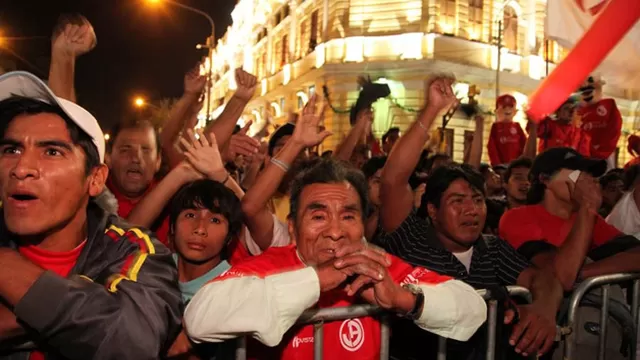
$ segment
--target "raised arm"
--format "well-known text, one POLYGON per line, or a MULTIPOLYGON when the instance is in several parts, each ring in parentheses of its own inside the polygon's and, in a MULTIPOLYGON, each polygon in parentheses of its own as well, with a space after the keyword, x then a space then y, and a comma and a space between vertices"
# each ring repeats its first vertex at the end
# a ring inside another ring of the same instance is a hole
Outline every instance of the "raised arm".
POLYGON ((62 18, 54 31, 52 39, 52 46, 51 61, 49 75, 49 86, 57 97, 61 97, 73 102, 77 102, 74 83, 76 58, 92 50, 96 45, 96 36, 92 26, 87 19, 80 15, 76 15, 72 17, 62 18))
POLYGON ((273 239, 273 224, 274 218, 267 207, 267 203, 276 192, 285 175, 289 169, 284 167, 290 167, 298 156, 305 148, 314 146, 320 143, 332 133, 325 131, 320 131, 319 124, 324 108, 317 109, 317 97, 314 95, 305 106, 296 124, 294 132, 282 149, 268 164, 260 174, 256 182, 247 192, 242 201, 242 208, 245 215, 245 222, 255 242, 264 250, 270 246, 273 239))
POLYGON ((218 142, 219 146, 225 145, 232 135, 236 124, 243 112, 247 104, 254 95, 257 85, 257 81, 256 77, 239 68, 235 72, 235 76, 237 88, 234 94, 228 102, 224 110, 220 116, 209 124, 205 129, 205 133, 214 133, 218 142))
POLYGON ((528 136, 526 140, 523 152, 523 157, 534 159, 536 155, 537 151, 538 124, 533 121, 529 120, 527 126, 528 136))
POLYGON ((478 114, 475 118, 475 128, 472 142, 470 148, 468 163, 477 170, 479 170, 481 162, 483 148, 484 128, 485 118, 478 114))
POLYGON ((175 104, 170 111, 168 119, 163 127, 159 138, 162 149, 169 162, 170 168, 178 165, 182 159, 181 154, 177 151, 176 146, 180 133, 192 116, 192 110, 197 106, 199 98, 203 90, 206 83, 206 77, 200 75, 199 72, 200 65, 198 64, 185 75, 184 80, 184 92, 181 98, 175 104))
POLYGON ((380 194, 381 204, 380 218, 383 229, 387 232, 391 232, 398 228, 413 209, 413 195, 408 181, 419 160, 423 147, 429 138, 431 126, 440 112, 450 106, 455 100, 451 86, 454 80, 452 77, 437 77, 427 81, 425 89, 426 99, 426 106, 417 119, 395 145, 389 156, 382 173, 380 194))
POLYGON ((373 112, 369 109, 364 109, 359 112, 357 116, 356 122, 349 132, 347 136, 337 147, 333 154, 334 157, 340 160, 348 162, 350 160, 354 150, 365 134, 367 129, 370 128, 373 120, 373 112))

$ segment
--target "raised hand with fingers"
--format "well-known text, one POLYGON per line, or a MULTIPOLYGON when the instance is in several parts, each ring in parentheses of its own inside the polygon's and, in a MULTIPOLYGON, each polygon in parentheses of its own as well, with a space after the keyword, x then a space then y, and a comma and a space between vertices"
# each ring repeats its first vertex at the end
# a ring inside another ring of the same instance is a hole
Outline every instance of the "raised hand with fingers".
POLYGON ((192 129, 188 129, 187 132, 190 142, 183 138, 179 139, 184 149, 184 155, 188 163, 196 170, 210 179, 218 181, 223 181, 226 177, 227 173, 219 151, 216 139, 213 133, 209 133, 209 139, 203 134, 202 130, 197 131, 199 136, 197 139, 192 129))
POLYGON ((205 87, 207 81, 206 76, 200 74, 200 64, 198 63, 195 67, 185 74, 184 79, 184 90, 185 94, 195 94, 200 95, 203 91, 205 87))
POLYGON ((222 157, 225 162, 234 161, 239 154, 249 158, 255 155, 259 150, 260 145, 259 141, 247 135, 247 133, 253 122, 249 121, 239 132, 231 136, 230 140, 225 145, 222 152, 222 157))
POLYGON ((307 148, 315 146, 323 142, 328 136, 333 134, 329 131, 320 129, 320 122, 324 117, 324 113, 326 106, 321 100, 319 105, 318 96, 314 94, 302 110, 302 112, 298 118, 291 140, 294 141, 307 148))
POLYGON ((78 15, 62 17, 53 33, 52 42, 52 46, 53 52, 63 54, 68 56, 77 57, 89 52, 97 45, 97 39, 94 30, 90 22, 84 16, 78 15))
POLYGON ((599 210, 602 203, 602 192, 598 180, 589 174, 584 172, 581 172, 574 185, 571 179, 567 179, 568 187, 574 189, 571 193, 571 197, 575 204, 585 207, 592 211, 596 212, 599 210))
POLYGON ((255 92, 258 83, 257 78, 253 75, 245 71, 241 68, 237 68, 235 72, 235 78, 237 86, 236 92, 234 94, 235 97, 241 100, 248 102, 253 96, 255 92))
POLYGON ((455 81, 455 77, 452 75, 437 75, 427 80, 425 88, 426 100, 426 107, 437 112, 449 109, 457 100, 452 89, 452 85, 455 81))

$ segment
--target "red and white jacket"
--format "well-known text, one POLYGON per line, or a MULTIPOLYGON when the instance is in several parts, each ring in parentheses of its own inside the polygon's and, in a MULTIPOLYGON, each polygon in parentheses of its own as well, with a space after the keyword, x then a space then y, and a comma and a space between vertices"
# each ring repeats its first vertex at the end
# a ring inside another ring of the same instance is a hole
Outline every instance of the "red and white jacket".
POLYGON ((603 99, 595 103, 586 105, 578 108, 577 113, 581 120, 581 129, 591 136, 591 156, 600 159, 607 159, 616 149, 620 135, 621 136, 622 120, 621 116, 614 99, 603 99))
POLYGON ((487 146, 491 165, 494 166, 503 164, 507 164, 521 156, 523 153, 527 137, 519 123, 509 121, 511 122, 497 122, 493 123, 490 133, 488 144, 487 146))
MULTIPOLYGON (((358 298, 350 297, 341 289, 320 294, 319 280, 315 270, 301 262, 295 244, 287 247, 271 248, 262 254, 236 266, 203 287, 192 299, 185 312, 184 319, 187 333, 194 342, 221 342, 247 333, 271 349, 250 343, 248 351, 250 359, 313 359, 313 325, 295 326, 296 321, 305 310, 314 307, 325 308, 351 306, 360 302, 358 298)), ((486 305, 482 298, 467 284, 419 267, 415 268, 394 257, 388 272, 398 284, 410 283, 421 288, 425 296, 424 306, 421 317, 415 322, 421 328, 444 337, 465 341, 473 335, 486 319, 486 305)), ((375 318, 365 317, 325 323, 323 328, 324 340, 324 354, 332 358, 379 359, 380 335, 380 325, 375 318)))

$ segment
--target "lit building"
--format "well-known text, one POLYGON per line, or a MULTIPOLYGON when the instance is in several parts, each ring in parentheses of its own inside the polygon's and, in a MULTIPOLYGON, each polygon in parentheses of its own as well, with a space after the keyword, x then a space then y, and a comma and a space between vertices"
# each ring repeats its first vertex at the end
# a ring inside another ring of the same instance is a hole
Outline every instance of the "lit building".
MULTIPOLYGON (((355 103, 359 91, 357 76, 364 75, 388 83, 391 89, 391 99, 382 99, 375 103, 374 131, 378 139, 389 127, 396 126, 403 130, 415 119, 415 110, 422 106, 424 78, 433 72, 450 72, 455 74, 459 82, 456 86, 457 97, 464 97, 471 84, 481 91, 477 99, 484 109, 492 111, 495 106, 496 91, 515 95, 520 109, 526 108, 527 98, 546 75, 565 54, 555 43, 544 41, 545 0, 239 0, 232 14, 233 23, 216 46, 213 58, 214 82, 212 93, 214 117, 221 112, 235 86, 233 69, 241 67, 257 76, 260 82, 256 95, 247 108, 244 120, 254 119, 253 131, 259 131, 268 120, 278 124, 286 121, 288 112, 299 110, 313 92, 323 93, 323 85, 328 89, 332 110, 327 111, 324 121, 326 128, 334 133, 321 147, 332 150, 344 137, 350 128, 348 108, 355 103), (500 29, 502 29, 500 56, 497 45, 500 29), (496 87, 498 61, 502 70, 496 87)), ((454 117, 446 129, 447 149, 457 161, 462 159, 465 132, 473 132, 472 120, 454 117)), ((628 100, 632 94, 626 90, 606 88, 607 95, 615 97, 625 121, 625 130, 635 129, 634 118, 640 115, 640 102, 628 100)), ((526 118, 520 110, 516 118, 525 127, 526 118)), ((628 159, 627 151, 620 151, 620 164, 628 159)), ((622 136, 620 148, 625 149, 626 137, 622 136)), ((491 126, 486 126, 485 142, 491 126)))

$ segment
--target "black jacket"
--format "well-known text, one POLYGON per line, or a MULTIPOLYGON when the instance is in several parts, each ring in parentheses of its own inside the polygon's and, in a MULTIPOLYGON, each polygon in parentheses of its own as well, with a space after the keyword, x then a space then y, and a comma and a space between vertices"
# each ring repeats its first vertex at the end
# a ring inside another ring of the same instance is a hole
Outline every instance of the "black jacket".
MULTIPOLYGON (((47 271, 32 286, 14 309, 17 318, 28 330, 29 336, 46 355, 47 360, 58 359, 105 359, 134 360, 157 359, 163 356, 180 330, 183 309, 177 278, 177 271, 169 250, 164 246, 148 231, 132 227, 116 216, 107 214, 92 202, 88 208, 88 234, 87 241, 73 269, 67 279, 47 271)), ((30 351, 13 351, 0 352, 0 360, 28 359, 30 351)), ((7 240, 10 236, 0 228, 1 246, 16 246, 7 240)))

